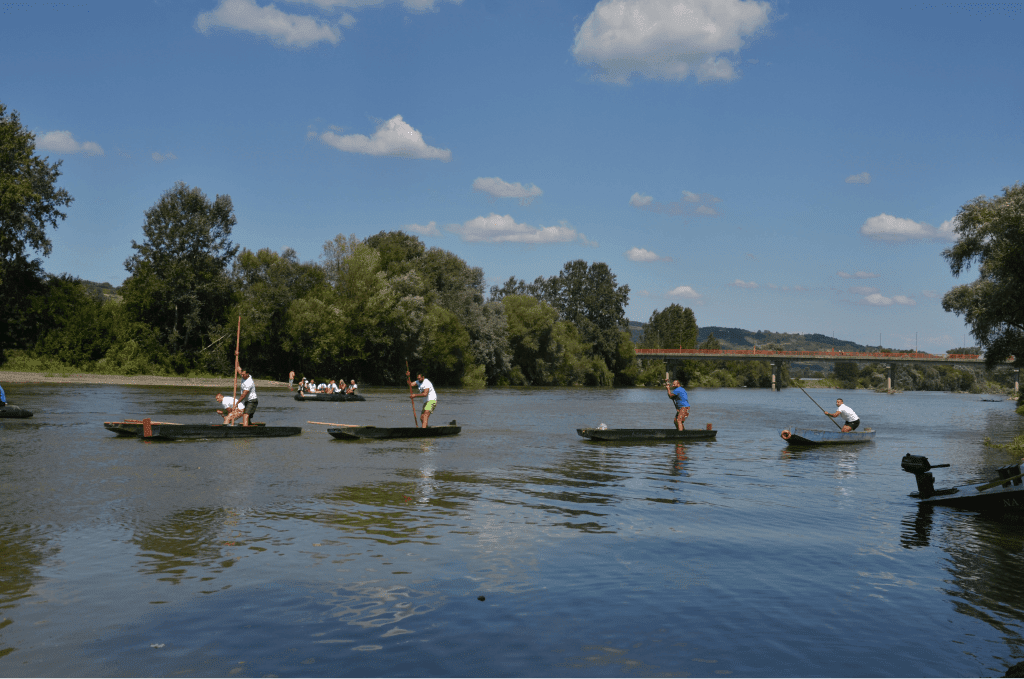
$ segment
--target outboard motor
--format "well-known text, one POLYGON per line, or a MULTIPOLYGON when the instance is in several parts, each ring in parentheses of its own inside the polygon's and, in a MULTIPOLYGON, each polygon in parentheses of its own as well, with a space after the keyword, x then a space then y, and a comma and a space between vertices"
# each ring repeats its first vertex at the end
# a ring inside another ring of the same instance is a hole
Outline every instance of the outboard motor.
POLYGON ((928 470, 935 468, 949 467, 949 464, 931 465, 926 456, 906 454, 901 462, 901 466, 904 471, 915 474, 919 497, 925 498, 938 494, 948 494, 956 491, 956 489, 945 489, 936 491, 934 485, 934 476, 928 470))

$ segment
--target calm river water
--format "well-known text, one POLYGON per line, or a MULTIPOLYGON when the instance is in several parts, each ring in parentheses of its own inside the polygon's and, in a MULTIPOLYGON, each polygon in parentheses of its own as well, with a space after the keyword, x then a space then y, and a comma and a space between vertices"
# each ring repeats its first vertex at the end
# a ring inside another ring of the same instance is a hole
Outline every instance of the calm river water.
POLYGON ((1024 430, 1011 401, 987 402, 977 395, 811 391, 824 407, 841 395, 879 435, 874 443, 788 452, 776 431, 785 426, 834 427, 800 390, 692 390, 691 427, 714 423, 719 439, 682 446, 598 444, 577 437, 578 426, 670 427, 674 411, 663 390, 442 390, 435 425, 455 419, 465 428, 459 437, 422 442, 341 442, 307 421, 412 426, 412 414, 404 390, 367 390, 364 403, 297 403, 288 391, 260 389, 260 421, 305 427, 300 437, 251 441, 153 442, 116 438, 101 422, 144 415, 175 422, 216 422, 211 389, 11 384, 7 398, 38 413, 31 421, 0 420, 0 673, 4 676, 998 676, 1024 656, 1024 530, 1018 525, 951 510, 920 511, 908 494, 916 485, 898 464, 908 451, 954 467, 935 471, 938 483, 990 480, 1007 453, 981 444, 984 435, 1003 442, 1024 430))

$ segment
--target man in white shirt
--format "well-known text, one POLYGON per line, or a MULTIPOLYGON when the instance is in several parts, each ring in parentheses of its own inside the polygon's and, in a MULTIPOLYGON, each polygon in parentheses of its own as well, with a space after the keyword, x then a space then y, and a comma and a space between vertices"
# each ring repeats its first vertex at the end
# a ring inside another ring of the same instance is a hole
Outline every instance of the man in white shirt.
POLYGON ((435 410, 437 403, 437 394, 431 382, 424 377, 422 373, 417 373, 417 380, 414 382, 409 380, 410 374, 407 370, 407 381, 410 388, 414 385, 422 391, 419 393, 410 393, 410 399, 421 397, 427 398, 421 413, 421 424, 422 428, 427 428, 430 414, 435 410))
POLYGON ((242 416, 242 408, 237 400, 230 396, 224 396, 219 392, 215 398, 223 406, 223 410, 217 410, 216 412, 224 417, 223 424, 232 424, 235 419, 242 416))
POLYGON ((355 380, 353 379, 348 387, 347 386, 346 393, 349 394, 353 394, 353 395, 357 393, 358 386, 355 380))
POLYGON ((860 420, 856 413, 848 406, 844 405, 842 398, 836 400, 837 411, 831 414, 825 413, 834 418, 842 415, 846 423, 842 428, 842 432, 850 432, 858 428, 860 424, 860 420))
POLYGON ((241 404, 243 408, 242 418, 243 420, 243 426, 249 426, 252 417, 258 405, 258 398, 255 389, 254 381, 250 374, 244 369, 240 369, 240 374, 243 379, 242 388, 242 393, 238 400, 241 404))

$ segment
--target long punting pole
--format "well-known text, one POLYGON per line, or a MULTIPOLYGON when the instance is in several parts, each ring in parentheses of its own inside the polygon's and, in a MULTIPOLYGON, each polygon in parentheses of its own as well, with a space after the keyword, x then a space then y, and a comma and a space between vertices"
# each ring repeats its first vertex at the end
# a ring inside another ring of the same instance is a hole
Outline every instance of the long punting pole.
MULTIPOLYGON (((416 418, 414 402, 412 398, 413 393, 412 389, 411 380, 411 375, 407 375, 407 382, 409 386, 410 397, 410 405, 412 410, 412 414, 414 421, 414 425, 419 428, 419 423, 416 418)), ((409 373, 409 365, 407 359, 406 361, 407 373, 409 373)))
POLYGON ((236 341, 235 361, 234 366, 233 397, 236 401, 236 407, 237 405, 237 378, 239 370, 239 352, 240 336, 241 316, 239 316, 238 323, 238 327, 236 341))
POLYGON ((822 411, 824 413, 829 417, 831 422, 837 426, 840 430, 842 430, 842 426, 837 422, 829 416, 829 414, 811 397, 810 396, 801 386, 797 385, 805 394, 806 395, 816 404, 822 411))

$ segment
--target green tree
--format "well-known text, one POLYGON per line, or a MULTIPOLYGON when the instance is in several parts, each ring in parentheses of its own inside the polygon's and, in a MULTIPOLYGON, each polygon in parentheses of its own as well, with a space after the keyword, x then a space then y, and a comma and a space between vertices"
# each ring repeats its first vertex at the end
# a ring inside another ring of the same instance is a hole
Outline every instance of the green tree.
POLYGON ((979 277, 972 283, 955 287, 944 296, 942 302, 944 309, 964 318, 971 329, 971 333, 985 350, 986 366, 990 368, 1014 355, 1018 366, 1024 359, 1024 305, 1020 302, 1024 294, 1024 185, 1017 183, 1004 189, 1003 195, 989 199, 979 197, 961 206, 956 217, 954 231, 958 241, 942 253, 957 278, 973 265, 977 265, 979 277))
POLYGON ((425 245, 416 237, 400 231, 394 231, 388 232, 382 231, 365 239, 364 243, 375 250, 380 254, 380 269, 390 276, 400 276, 412 270, 417 262, 425 253, 425 245))
POLYGON ((242 360, 253 374, 284 376, 289 370, 302 367, 298 354, 285 350, 284 340, 287 314, 292 303, 325 286, 327 275, 322 267, 312 262, 300 263, 294 250, 288 248, 279 255, 267 247, 255 252, 243 248, 233 264, 233 276, 239 289, 240 301, 217 341, 222 350, 217 353, 227 361, 226 366, 229 371, 233 361, 235 318, 242 316, 244 324, 240 353, 242 360))
POLYGON ((674 303, 663 310, 653 312, 648 322, 644 327, 643 336, 641 341, 644 348, 660 348, 669 349, 678 347, 684 349, 695 349, 699 330, 692 309, 674 303))
POLYGON ((226 268, 239 249, 230 240, 231 231, 236 222, 230 197, 218 195, 212 203, 201 190, 179 182, 161 196, 159 201, 145 213, 144 238, 143 243, 131 242, 136 253, 124 264, 130 275, 121 289, 124 303, 137 319, 153 326, 174 358, 178 371, 193 367, 201 349, 212 341, 225 325, 227 313, 235 301, 235 291, 226 268))
POLYGON ((26 315, 25 298, 42 290, 43 276, 40 259, 30 259, 31 251, 47 257, 53 248, 46 229, 57 228, 58 222, 67 217, 63 211, 73 200, 66 190, 57 187, 61 162, 50 163, 36 154, 35 135, 22 125, 17 111, 7 112, 7 107, 0 102, 0 363, 4 362, 4 349, 25 344, 35 339, 27 327, 33 323, 26 315))

